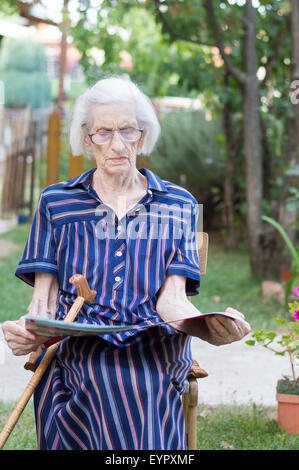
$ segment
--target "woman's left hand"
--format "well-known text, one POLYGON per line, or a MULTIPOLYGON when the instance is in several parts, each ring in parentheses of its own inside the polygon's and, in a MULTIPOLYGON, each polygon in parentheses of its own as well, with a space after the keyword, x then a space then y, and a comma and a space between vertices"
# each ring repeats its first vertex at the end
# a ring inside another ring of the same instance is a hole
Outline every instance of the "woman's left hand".
POLYGON ((237 318, 233 319, 220 315, 215 315, 207 316, 205 320, 208 332, 209 339, 207 341, 215 345, 219 345, 228 344, 240 340, 248 334, 250 333, 251 329, 249 323, 245 321, 245 318, 243 314, 237 310, 230 307, 226 308, 226 312, 233 314, 237 318))

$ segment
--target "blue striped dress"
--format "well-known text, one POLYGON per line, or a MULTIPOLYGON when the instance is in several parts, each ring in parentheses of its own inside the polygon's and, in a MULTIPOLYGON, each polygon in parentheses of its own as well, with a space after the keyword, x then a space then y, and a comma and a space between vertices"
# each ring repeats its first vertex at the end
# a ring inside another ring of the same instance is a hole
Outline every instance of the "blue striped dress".
POLYGON ((22 258, 16 270, 16 276, 34 287, 34 272, 47 272, 57 276, 59 284, 56 319, 63 319, 76 298, 75 286, 68 281, 76 273, 85 275, 89 287, 97 292, 93 305, 83 304, 76 321, 101 325, 135 324, 136 328, 130 331, 93 337, 65 338, 34 395, 39 449, 104 449, 139 450, 143 449, 180 450, 186 448, 184 421, 181 398, 185 379, 192 364, 190 337, 179 332, 169 325, 156 325, 162 322, 155 308, 159 291, 168 273, 186 277, 186 292, 189 296, 198 294, 200 279, 199 262, 196 243, 198 212, 197 200, 185 189, 162 179, 146 168, 138 169, 147 179, 147 193, 120 221, 112 209, 103 203, 91 184, 94 168, 75 178, 52 185, 42 191, 22 258))

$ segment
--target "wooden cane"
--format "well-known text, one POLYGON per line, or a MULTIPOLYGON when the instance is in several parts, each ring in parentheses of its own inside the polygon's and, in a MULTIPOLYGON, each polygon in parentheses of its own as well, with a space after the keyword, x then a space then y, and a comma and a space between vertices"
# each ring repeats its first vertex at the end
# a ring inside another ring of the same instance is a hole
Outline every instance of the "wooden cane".
MULTIPOLYGON (((18 420, 37 386, 52 360, 61 342, 58 342, 49 347, 21 396, 16 406, 6 422, 0 434, 0 450, 2 450, 9 436, 13 430, 18 420)), ((76 285, 78 295, 63 322, 73 322, 75 319, 81 308, 84 303, 92 304, 96 295, 96 291, 91 291, 86 280, 81 274, 76 274, 70 278, 70 282, 76 285)))

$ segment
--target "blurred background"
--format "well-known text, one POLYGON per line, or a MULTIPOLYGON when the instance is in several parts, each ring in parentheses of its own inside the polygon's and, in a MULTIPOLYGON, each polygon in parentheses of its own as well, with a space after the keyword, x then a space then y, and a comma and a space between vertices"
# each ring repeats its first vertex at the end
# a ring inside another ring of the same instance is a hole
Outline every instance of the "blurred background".
MULTIPOLYGON (((215 266, 222 256, 236 257, 233 266, 247 271, 241 295, 246 295, 246 282, 258 282, 259 293, 275 297, 280 304, 287 285, 288 293, 299 284, 298 229, 299 119, 299 0, 236 0, 218 1, 196 0, 98 0, 0 0, 0 195, 1 227, 5 230, 10 224, 25 225, 27 233, 40 191, 50 184, 73 177, 94 166, 95 162, 86 156, 72 157, 68 142, 69 123, 75 98, 101 78, 113 74, 123 75, 137 83, 153 102, 162 126, 162 135, 150 157, 139 156, 138 167, 148 167, 160 176, 187 188, 203 206, 203 229, 210 234, 211 245, 219 248, 215 266)), ((218 291, 235 285, 229 274, 219 286, 218 291)))

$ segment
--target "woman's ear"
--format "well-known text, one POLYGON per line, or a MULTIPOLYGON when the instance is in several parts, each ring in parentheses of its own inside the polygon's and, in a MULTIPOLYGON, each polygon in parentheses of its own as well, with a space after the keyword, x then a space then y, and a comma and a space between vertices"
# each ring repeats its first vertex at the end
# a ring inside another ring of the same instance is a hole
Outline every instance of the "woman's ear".
POLYGON ((88 132, 87 128, 85 124, 82 125, 83 136, 84 134, 83 143, 84 147, 88 152, 93 153, 92 150, 92 144, 90 138, 88 134, 88 132))
POLYGON ((146 134, 146 130, 143 130, 142 135, 139 141, 138 142, 137 148, 138 154, 139 152, 142 148, 144 143, 144 141, 146 134))

